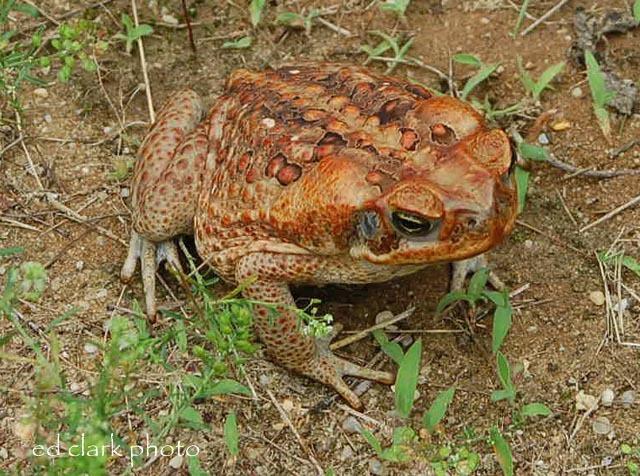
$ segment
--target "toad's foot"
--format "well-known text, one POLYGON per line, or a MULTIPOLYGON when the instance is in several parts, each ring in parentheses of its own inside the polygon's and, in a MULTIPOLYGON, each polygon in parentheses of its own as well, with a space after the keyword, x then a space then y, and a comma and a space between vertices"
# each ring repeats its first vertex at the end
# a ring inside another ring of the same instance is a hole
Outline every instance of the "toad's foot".
POLYGON ((132 230, 127 258, 124 263, 121 272, 121 280, 126 283, 130 281, 135 271, 138 259, 140 259, 147 314, 149 318, 153 318, 157 312, 155 295, 156 285, 156 269, 164 260, 177 271, 182 273, 182 269, 176 245, 173 240, 169 240, 158 243, 147 240, 132 230))
MULTIPOLYGON (((482 268, 489 268, 488 262, 485 254, 483 254, 469 259, 453 262, 452 263, 452 276, 450 284, 450 291, 457 291, 465 289, 464 283, 467 276, 482 268)), ((502 290, 506 287, 496 273, 491 270, 490 269, 488 281, 496 290, 502 290)))
POLYGON ((261 253, 256 253, 242 257, 236 269, 236 281, 240 283, 250 283, 242 290, 245 297, 266 304, 254 307, 255 323, 260 338, 266 347, 266 351, 273 359, 287 368, 319 381, 333 388, 354 408, 363 408, 359 398, 343 380, 343 376, 353 376, 390 384, 395 380, 393 374, 362 367, 334 355, 329 348, 331 337, 318 339, 308 335, 302 330, 302 324, 287 282, 300 280, 310 275, 324 261, 318 257, 261 253))

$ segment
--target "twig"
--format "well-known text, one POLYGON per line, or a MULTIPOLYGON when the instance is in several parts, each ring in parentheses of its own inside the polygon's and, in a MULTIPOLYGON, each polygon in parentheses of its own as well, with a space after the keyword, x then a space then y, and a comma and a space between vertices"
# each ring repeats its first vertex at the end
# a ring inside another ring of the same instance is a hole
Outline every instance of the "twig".
POLYGON ((639 203, 640 203, 640 195, 637 196, 620 206, 609 212, 600 218, 580 229, 579 231, 583 232, 609 219, 623 211, 639 203))
POLYGON ((611 158, 615 158, 619 155, 625 152, 633 147, 638 144, 640 144, 640 139, 635 139, 615 149, 612 149, 609 153, 609 157, 611 158))
POLYGON ((581 169, 558 159, 554 155, 550 153, 548 159, 544 161, 555 167, 572 174, 601 179, 604 179, 627 175, 640 175, 640 169, 630 169, 608 170, 597 170, 581 169))
POLYGON ((385 328, 412 315, 415 310, 415 307, 411 307, 390 319, 377 324, 355 334, 335 342, 330 345, 330 350, 336 350, 362 339, 372 332, 376 330, 385 328))
POLYGON ((269 389, 265 387, 264 389, 267 394, 279 413, 281 418, 284 422, 290 429, 301 447, 305 452, 309 458, 309 459, 317 471, 319 476, 324 476, 324 472, 322 468, 319 464, 311 451, 299 434, 289 418, 285 410, 283 409, 269 389))
POLYGON ((22 141, 24 137, 21 133, 17 138, 10 143, 1 150, 0 151, 0 160, 6 152, 14 146, 22 141))
MULTIPOLYGON (((40 190, 43 190, 44 188, 36 170, 30 154, 26 145, 24 141, 24 136, 22 126, 22 119, 20 114, 17 110, 15 111, 16 125, 20 139, 20 143, 26 158, 29 166, 29 172, 33 175, 40 190)), ((14 94, 14 100, 15 98, 15 92, 14 94)))
POLYGON ((186 3, 186 0, 182 0, 181 2, 183 10, 183 13, 185 20, 188 32, 188 37, 191 49, 195 55, 196 53, 196 47, 193 36, 192 28, 186 3))
POLYGON ((347 37, 351 37, 352 33, 348 30, 335 24, 328 21, 321 17, 316 17, 316 20, 320 23, 326 27, 339 34, 343 35, 347 37))
MULTIPOLYGON (((155 113, 149 80, 147 70, 147 66, 142 38, 143 37, 138 37, 137 42, 141 66, 145 88, 150 119, 151 123, 155 123, 155 113)), ((134 23, 137 28, 139 25, 138 13, 137 11, 136 0, 131 0, 132 11, 134 19, 134 23)))
POLYGON ((58 26, 60 25, 60 22, 54 18, 52 16, 48 15, 46 11, 29 0, 22 0, 37 10, 43 16, 48 20, 58 26))
POLYGON ((561 192, 557 189, 556 188, 556 192, 560 200, 562 206, 564 210, 574 225, 577 227, 579 226, 577 222, 571 213, 567 206, 563 196, 562 196, 561 192))
POLYGON ((595 402, 594 405, 587 410, 578 421, 576 425, 570 435, 569 439, 569 443, 571 442, 577 433, 581 428, 583 425, 586 418, 598 408, 598 402, 595 402))
POLYGON ((356 417, 379 427, 383 426, 382 422, 379 421, 348 406, 341 403, 337 403, 336 406, 346 412, 356 417))
POLYGON ((533 23, 521 32, 521 36, 524 36, 535 29, 538 26, 552 15, 566 4, 569 0, 560 0, 557 4, 540 17, 533 23))

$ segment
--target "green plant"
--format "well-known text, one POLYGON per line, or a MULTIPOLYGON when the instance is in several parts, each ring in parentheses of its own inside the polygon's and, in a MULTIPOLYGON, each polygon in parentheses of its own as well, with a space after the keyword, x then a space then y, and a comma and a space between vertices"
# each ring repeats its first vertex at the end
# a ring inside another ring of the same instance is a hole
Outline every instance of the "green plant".
POLYGON ((421 360, 422 344, 420 339, 417 339, 405 354, 400 363, 395 382, 395 407, 398 414, 403 418, 408 418, 409 414, 412 410, 420 367, 421 360))
POLYGON ((150 25, 142 24, 135 26, 131 18, 124 12, 121 17, 121 22, 125 29, 124 33, 118 32, 113 38, 119 39, 125 42, 125 49, 128 54, 132 51, 133 43, 144 36, 152 35, 153 29, 150 25))
POLYGON ((479 303, 490 301, 496 306, 493 318, 492 349, 494 353, 498 351, 511 326, 512 307, 509 300, 508 291, 493 291, 485 289, 489 276, 489 269, 483 268, 474 273, 470 280, 466 291, 460 290, 451 291, 442 298, 437 306, 436 313, 442 313, 448 306, 461 301, 466 301, 474 313, 479 303))
POLYGON ((239 448, 238 444, 239 436, 235 412, 231 411, 228 415, 225 421, 224 428, 224 440, 226 444, 230 454, 235 457, 239 454, 239 448))
POLYGON ((636 22, 640 23, 640 0, 635 0, 633 7, 633 12, 634 18, 636 21, 636 22))
POLYGON ((494 426, 490 432, 492 442, 497 459, 505 476, 513 476, 514 472, 513 458, 509 444, 503 436, 498 428, 494 426))
POLYGON ((490 64, 485 64, 476 56, 472 54, 461 53, 453 56, 453 60, 458 63, 471 66, 477 68, 477 72, 467 80, 460 95, 462 99, 466 99, 471 92, 481 83, 487 79, 499 67, 500 63, 490 64))
POLYGON ((260 23, 261 17, 266 4, 266 0, 251 0, 249 7, 250 17, 251 23, 254 28, 260 23))
POLYGON ((380 458, 392 462, 405 462, 410 460, 411 445, 416 438, 415 431, 409 427, 405 426, 394 428, 391 445, 387 448, 383 448, 381 443, 368 429, 362 429, 361 433, 380 458))
POLYGON ((599 251, 597 254, 599 260, 604 263, 616 262, 619 261, 621 266, 625 267, 640 277, 640 263, 635 258, 631 257, 619 252, 610 254, 605 251, 599 251))
POLYGON ((585 50, 585 62, 587 69, 587 77, 592 96, 593 109, 601 129, 607 141, 611 141, 611 128, 609 114, 606 107, 615 96, 615 92, 607 89, 605 82, 605 77, 596 59, 591 51, 585 50))
POLYGON ((515 37, 518 33, 523 23, 530 0, 523 0, 522 4, 520 8, 518 16, 515 27, 511 34, 512 37, 515 37))
POLYGON ((487 120, 491 122, 503 117, 517 114, 522 111, 523 107, 521 102, 519 102, 501 109, 496 109, 491 103, 486 94, 483 103, 472 97, 471 101, 472 105, 478 110, 483 113, 487 120))
POLYGON ((363 64, 367 64, 371 61, 382 61, 388 64, 386 73, 390 73, 396 68, 398 64, 404 61, 407 54, 413 43, 413 38, 409 38, 405 43, 401 45, 401 39, 392 37, 381 31, 376 30, 369 33, 383 39, 375 46, 365 45, 360 48, 368 57, 363 64), (389 50, 392 50, 394 56, 390 57, 380 56, 389 50))
POLYGON ((405 16, 405 12, 409 5, 412 0, 387 0, 379 4, 380 10, 385 11, 390 11, 403 18, 405 16))
POLYGON ((455 392, 455 388, 452 387, 439 393, 429 409, 424 415, 422 421, 423 425, 429 432, 433 432, 438 424, 444 417, 449 406, 453 399, 455 392))
POLYGON ((134 162, 131 158, 115 157, 112 161, 112 169, 108 176, 110 180, 117 182, 121 182, 127 179, 132 171, 133 170, 134 162))
MULTIPOLYGON (((530 171, 519 165, 516 165, 514 173, 518 197, 518 213, 522 213, 524 209, 526 201, 526 197, 529 185, 530 171)), ((549 156, 548 152, 542 147, 530 144, 520 141, 517 145, 517 150, 520 157, 526 160, 543 162, 548 160, 549 156)))
POLYGON ((279 14, 276 18, 277 23, 291 28, 300 29, 304 29, 306 35, 310 35, 314 20, 322 15, 321 11, 313 8, 306 16, 293 12, 284 12, 279 14))
POLYGON ((471 450, 465 446, 457 446, 448 444, 440 447, 435 456, 431 461, 431 468, 434 470, 435 476, 448 476, 452 475, 461 476, 467 476, 472 474, 479 468, 481 460, 480 455, 476 452, 471 450))
POLYGON ((542 93, 545 89, 551 89, 550 83, 563 69, 566 63, 562 62, 553 65, 548 68, 542 73, 537 81, 535 81, 522 65, 522 59, 519 55, 517 58, 517 64, 520 74, 520 79, 528 93, 530 93, 535 101, 539 100, 542 93))
POLYGON ((223 43, 222 48, 225 49, 245 49, 250 47, 253 41, 252 37, 248 36, 244 36, 235 40, 230 40, 223 43))
POLYGON ((626 459, 626 467, 630 476, 640 476, 640 446, 633 446, 627 443, 622 443, 620 447, 620 452, 622 456, 626 459))

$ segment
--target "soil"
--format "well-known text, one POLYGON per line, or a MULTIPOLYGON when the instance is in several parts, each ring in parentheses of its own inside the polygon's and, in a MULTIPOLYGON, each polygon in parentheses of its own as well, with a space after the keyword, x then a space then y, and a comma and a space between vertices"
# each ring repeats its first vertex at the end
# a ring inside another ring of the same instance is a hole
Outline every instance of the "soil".
MULTIPOLYGON (((511 238, 490 253, 491 264, 510 289, 527 288, 514 298, 514 324, 503 348, 510 362, 525 365, 515 378, 521 403, 544 402, 554 415, 535 419, 509 433, 517 474, 628 474, 620 444, 640 445, 640 403, 622 406, 619 395, 640 385, 640 350, 606 338, 605 306, 593 303, 589 294, 604 289, 595 251, 608 249, 617 238, 630 256, 640 257, 640 206, 631 207, 584 232, 578 230, 640 194, 640 176, 629 174, 603 181, 565 172, 543 163, 534 163, 527 206, 511 238), (607 388, 615 392, 614 404, 588 414, 575 408, 578 392, 598 396, 607 388), (605 416, 614 430, 607 435, 595 434, 591 424, 605 416)), ((79 73, 67 84, 55 84, 39 95, 29 86, 22 91, 24 138, 36 170, 32 170, 20 144, 7 149, 0 163, 0 247, 24 246, 24 259, 48 264, 49 285, 41 301, 19 307, 30 331, 43 335, 54 320, 74 306, 80 311, 56 328, 66 379, 86 387, 97 365, 84 346, 90 339, 104 339, 103 323, 118 309, 131 309, 133 299, 143 299, 139 281, 125 287, 118 278, 130 230, 127 184, 111 177, 117 160, 134 158, 149 121, 137 51, 127 56, 122 43, 116 41, 100 59, 102 85, 92 73, 79 73), (77 223, 47 202, 43 192, 54 192, 59 202, 91 219, 88 224, 77 223), (120 135, 116 111, 127 127, 120 135)), ((144 40, 151 89, 156 109, 175 90, 190 86, 212 103, 227 77, 235 68, 262 68, 310 60, 362 63, 366 58, 359 47, 379 41, 368 32, 376 30, 414 36, 409 55, 446 73, 451 53, 468 52, 502 65, 500 72, 471 94, 503 108, 526 97, 515 64, 520 55, 536 79, 546 67, 564 60, 575 36, 572 23, 577 6, 601 14, 606 9, 628 9, 628 1, 570 1, 526 36, 511 36, 519 11, 508 1, 413 0, 403 22, 367 1, 269 1, 261 26, 253 34, 243 2, 188 2, 197 13, 193 21, 197 53, 191 54, 185 28, 156 24, 154 34, 144 40), (277 12, 333 7, 336 12, 324 18, 352 33, 350 38, 316 22, 309 34, 275 25, 277 12), (254 44, 247 50, 222 49, 223 42, 246 35, 254 36, 254 44)), ((175 430, 170 438, 200 446, 200 464, 212 474, 316 474, 308 454, 312 453, 322 469, 334 468, 335 474, 430 474, 429 451, 415 449, 409 464, 380 463, 370 445, 343 423, 351 413, 338 401, 319 411, 313 409, 333 391, 275 366, 259 353, 246 364, 247 377, 255 383, 258 399, 217 398, 197 405, 211 427, 211 431, 175 430), (231 409, 237 412, 240 430, 240 455, 229 459, 222 435, 222 422, 231 409), (285 407, 297 435, 284 423, 267 390, 285 407)), ((468 426, 485 433, 493 424, 507 429, 512 415, 507 402, 491 403, 490 394, 499 387, 491 348, 491 321, 437 316, 434 308, 449 284, 448 266, 442 265, 388 283, 353 287, 297 288, 296 296, 322 298, 322 310, 333 314, 349 330, 367 329, 380 311, 400 312, 415 305, 414 314, 399 326, 424 342, 417 406, 407 423, 420 429, 422 414, 438 392, 455 384, 457 391, 438 441, 452 440, 468 426)), ((612 158, 608 152, 640 137, 640 114, 614 118, 611 144, 606 141, 595 119, 584 68, 569 63, 550 91, 522 114, 499 120, 502 127, 516 126, 524 136, 542 111, 557 110, 552 123, 565 119, 571 126, 563 131, 546 130, 554 156, 581 169, 640 169, 640 144, 612 158)), ((0 359, 0 447, 8 450, 5 458, 0 452, 0 469, 30 471, 25 464, 26 449, 14 428, 34 387, 34 369, 29 360, 0 359)), ((403 423, 393 414, 394 396, 390 388, 375 384, 363 397, 366 415, 380 424, 362 420, 387 445, 394 427, 403 423)), ((626 33, 606 36, 609 63, 624 78, 640 78, 640 27, 626 33)), ((120 30, 120 12, 131 11, 129 2, 116 0, 82 14, 90 18, 98 17, 110 35, 120 30)), ((427 69, 400 64, 393 73, 441 90, 443 81, 427 69)), ((338 352, 364 364, 378 352, 370 337, 338 352)), ((54 19, 92 2, 47 0, 37 4, 54 19)), ((640 305, 636 302, 625 311, 626 341, 640 342, 640 305)), ((500 470, 489 445, 480 445, 481 467, 477 474, 498 474, 500 470)), ((157 2, 138 2, 142 21, 155 24, 161 16, 157 2)), ((14 337, 1 352, 33 359, 30 349, 14 337)), ((140 474, 173 474, 168 458, 159 458, 140 474)), ((528 12, 537 18, 557 3, 546 0, 532 3, 528 12)), ((640 279, 626 269, 622 276, 624 284, 639 294, 640 279)), ((3 127, 1 150, 17 137, 16 127, 3 127)), ((454 78, 460 86, 471 69, 456 65, 454 78)), ((178 2, 161 2, 175 18, 182 18, 178 2)), ((165 273, 169 288, 183 300, 178 284, 165 273)), ((432 438, 421 431, 418 448, 425 448, 432 438)), ((159 291, 161 304, 176 304, 164 290, 159 291)), ((18 258, 0 263, 3 274, 18 258)), ((113 463, 114 474, 126 469, 121 462, 113 463)), ((0 337, 13 326, 1 321, 0 337)), ((370 67, 383 71, 386 66, 375 62, 370 67)))

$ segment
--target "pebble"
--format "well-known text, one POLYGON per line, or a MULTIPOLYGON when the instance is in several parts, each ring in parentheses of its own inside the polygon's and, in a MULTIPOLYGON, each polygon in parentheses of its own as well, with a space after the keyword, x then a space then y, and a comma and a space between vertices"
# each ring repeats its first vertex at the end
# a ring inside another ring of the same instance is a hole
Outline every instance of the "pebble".
POLYGON ((550 140, 549 136, 545 133, 541 133, 538 137, 538 142, 542 145, 546 145, 550 144, 550 140))
POLYGON ((351 434, 359 433, 362 431, 362 427, 360 423, 356 418, 352 416, 348 416, 343 420, 342 424, 342 428, 346 433, 351 434))
POLYGON ((581 410, 586 411, 593 408, 597 408, 598 401, 598 397, 592 395, 586 394, 581 389, 576 396, 576 410, 581 410))
POLYGON ((37 88, 33 90, 33 94, 40 97, 45 98, 46 98, 49 96, 48 91, 44 88, 37 88))
POLYGON ((608 418, 604 417, 597 417, 592 424, 592 429, 596 434, 605 435, 609 434, 612 430, 612 426, 608 418))
POLYGON ((84 267, 84 262, 81 260, 77 260, 75 264, 75 267, 77 271, 82 271, 84 267))
POLYGON ((178 469, 181 467, 183 463, 183 459, 184 459, 182 455, 179 454, 175 456, 169 461, 169 466, 174 469, 178 469))
POLYGON ((288 412, 290 412, 293 410, 294 406, 293 402, 289 399, 285 399, 282 403, 281 405, 284 410, 288 412))
POLYGON ((485 25, 486 25, 490 23, 490 19, 486 17, 482 17, 480 20, 481 23, 485 25))
POLYGON ((605 301, 605 294, 600 291, 593 291, 589 293, 589 298, 595 305, 600 306, 604 305, 605 301))
POLYGON ((7 459, 8 457, 8 453, 7 449, 2 447, 1 449, 0 447, 0 458, 3 459, 7 459))
POLYGON ((123 198, 128 198, 130 195, 130 190, 128 187, 124 187, 120 189, 120 196, 123 198))
POLYGON ((79 392, 81 388, 81 386, 80 384, 76 382, 72 382, 69 386, 69 390, 74 393, 79 392))
POLYGON ((608 388, 604 390, 603 391, 601 395, 601 401, 602 405, 606 407, 610 407, 613 403, 614 397, 615 399, 615 394, 613 390, 609 388, 608 388))
POLYGON ((628 390, 624 392, 623 392, 620 398, 623 406, 626 408, 628 408, 634 403, 635 399, 635 392, 632 390, 628 390))
POLYGON ((386 321, 393 319, 394 315, 391 311, 387 310, 379 312, 376 316, 375 321, 376 325, 386 321))
POLYGON ((343 461, 351 460, 353 457, 353 451, 350 446, 346 445, 343 449, 339 458, 343 461))
POLYGON ((98 348, 95 344, 91 343, 87 343, 84 345, 84 349, 85 353, 90 354, 94 354, 98 352, 98 348))
POLYGON ((570 122, 565 120, 561 120, 551 125, 551 128, 555 131, 563 131, 569 129, 571 126, 570 122))
POLYGON ((571 95, 575 98, 580 98, 583 96, 583 92, 581 88, 580 87, 576 87, 571 90, 571 95))
POLYGON ((52 121, 52 116, 48 113, 44 115, 43 118, 46 123, 51 123, 52 121))
POLYGON ((532 249, 534 244, 532 240, 527 239, 527 240, 524 241, 524 247, 527 249, 532 249))
POLYGON ((98 291, 97 291, 95 295, 95 299, 99 299, 98 300, 106 298, 108 294, 108 292, 106 289, 102 289, 98 291))
POLYGON ((179 23, 178 19, 172 15, 170 14, 163 14, 162 16, 162 20, 166 23, 173 25, 178 25, 179 23))
POLYGON ((270 384, 272 379, 271 378, 271 377, 265 374, 263 374, 259 376, 259 380, 260 384, 265 386, 270 384))
POLYGON ((369 469, 370 473, 379 476, 385 475, 386 473, 385 469, 382 463, 377 459, 373 458, 369 460, 369 469))

